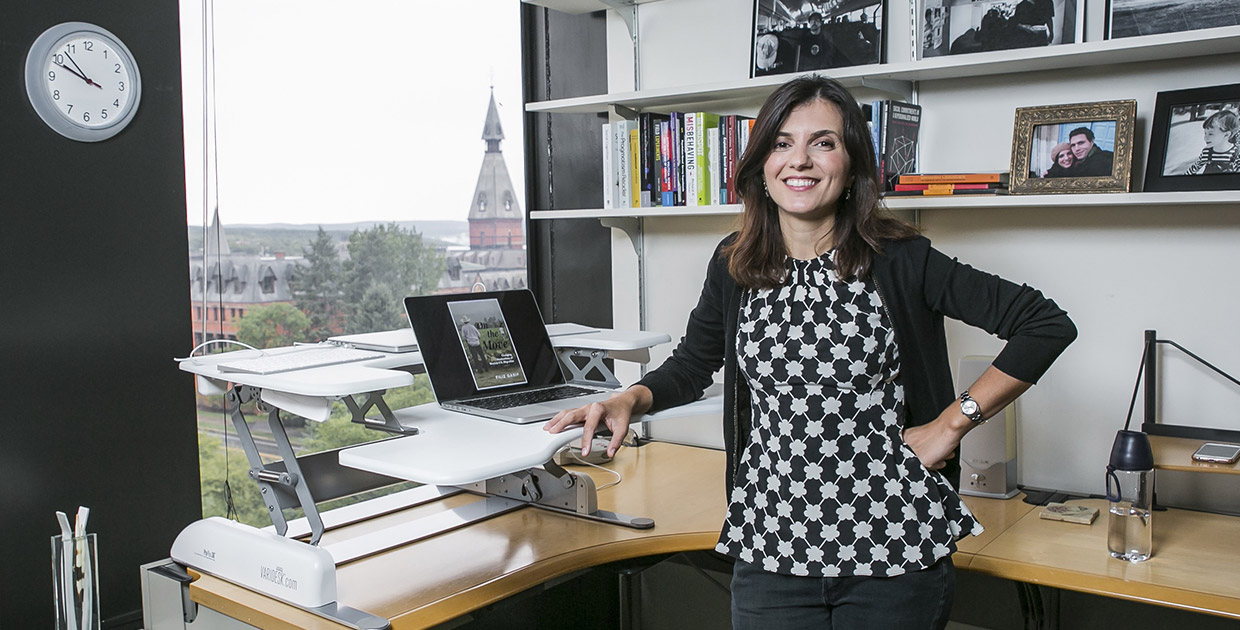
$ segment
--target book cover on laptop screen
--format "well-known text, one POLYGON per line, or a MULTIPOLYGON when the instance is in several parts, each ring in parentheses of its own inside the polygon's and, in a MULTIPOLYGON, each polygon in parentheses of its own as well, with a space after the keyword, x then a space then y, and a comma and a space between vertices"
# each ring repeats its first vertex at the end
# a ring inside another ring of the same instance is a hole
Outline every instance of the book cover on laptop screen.
POLYGON ((525 384, 527 380, 518 354, 515 349, 506 319, 496 298, 450 302, 447 306, 453 320, 457 325, 458 336, 476 388, 481 391, 507 386, 525 384))

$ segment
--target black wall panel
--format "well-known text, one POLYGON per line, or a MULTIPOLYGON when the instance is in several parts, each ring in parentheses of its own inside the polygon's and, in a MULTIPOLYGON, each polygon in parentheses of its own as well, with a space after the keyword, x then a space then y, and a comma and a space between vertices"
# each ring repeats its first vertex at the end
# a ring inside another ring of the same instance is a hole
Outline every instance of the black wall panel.
POLYGON ((60 0, 53 2, 7 2, 0 25, 0 556, 0 629, 45 628, 53 624, 49 537, 58 533, 54 510, 74 511, 79 504, 91 507, 90 530, 98 533, 101 604, 105 628, 129 625, 141 608, 138 565, 165 557, 177 532, 200 515, 193 380, 176 368, 173 357, 186 355, 192 341, 188 284, 178 2, 174 0, 60 0), (137 59, 144 85, 140 108, 130 126, 118 136, 100 143, 76 143, 53 132, 34 114, 24 88, 25 55, 31 44, 47 28, 66 21, 85 21, 104 27, 123 39, 137 59))
MULTIPOLYGON (((608 328, 612 321, 610 234, 596 219, 532 220, 527 231, 530 236, 531 283, 547 321, 569 321, 608 328)), ((599 208, 602 202, 601 125, 607 118, 592 114, 526 114, 527 210, 599 208)), ((573 15, 523 4, 523 29, 525 96, 527 102, 604 93, 607 89, 606 46, 606 21, 604 12, 573 15)))

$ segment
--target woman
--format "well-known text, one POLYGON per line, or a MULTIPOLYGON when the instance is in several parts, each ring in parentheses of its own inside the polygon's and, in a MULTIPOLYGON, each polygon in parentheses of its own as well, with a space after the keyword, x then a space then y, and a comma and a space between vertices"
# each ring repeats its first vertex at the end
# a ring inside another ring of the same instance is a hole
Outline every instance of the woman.
POLYGON ((756 118, 748 150, 739 165, 737 185, 745 207, 740 231, 725 238, 710 261, 702 295, 672 356, 638 383, 604 402, 561 413, 545 427, 553 432, 584 423, 583 451, 601 423, 613 432, 608 454, 617 450, 633 415, 695 401, 721 367, 725 378, 724 435, 728 457, 729 507, 717 550, 736 559, 732 584, 733 628, 943 628, 953 599, 954 571, 949 557, 959 536, 982 531, 944 475, 959 476, 954 452, 964 433, 1004 407, 1036 381, 1076 334, 1068 315, 1035 290, 977 271, 938 252, 912 227, 888 215, 879 204, 879 186, 866 121, 851 94, 831 79, 809 76, 784 84, 769 97, 756 118), (942 318, 946 314, 1009 340, 991 367, 958 398, 953 388, 942 318))
POLYGON ((1075 158, 1071 150, 1071 144, 1064 142, 1054 146, 1051 152, 1052 160, 1052 164, 1043 177, 1045 178, 1062 177, 1072 177, 1071 169, 1075 162, 1075 158))

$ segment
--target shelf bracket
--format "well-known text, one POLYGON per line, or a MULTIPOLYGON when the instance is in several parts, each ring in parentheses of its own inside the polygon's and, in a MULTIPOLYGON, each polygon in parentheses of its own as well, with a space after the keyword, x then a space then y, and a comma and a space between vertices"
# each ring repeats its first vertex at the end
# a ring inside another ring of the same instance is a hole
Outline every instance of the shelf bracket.
POLYGON ((894 96, 900 97, 903 101, 910 102, 912 101, 914 90, 914 86, 912 81, 863 77, 860 84, 864 87, 887 93, 894 96))
POLYGON ((636 120, 638 117, 638 111, 623 105, 613 103, 610 106, 615 114, 627 120, 636 120))
POLYGON ((642 228, 640 219, 636 217, 609 217, 600 219, 600 223, 605 227, 622 230, 628 237, 640 261, 642 254, 642 228))
POLYGON ((636 44, 638 39, 637 30, 637 3, 633 0, 598 0, 603 4, 614 10, 625 23, 631 39, 636 44))

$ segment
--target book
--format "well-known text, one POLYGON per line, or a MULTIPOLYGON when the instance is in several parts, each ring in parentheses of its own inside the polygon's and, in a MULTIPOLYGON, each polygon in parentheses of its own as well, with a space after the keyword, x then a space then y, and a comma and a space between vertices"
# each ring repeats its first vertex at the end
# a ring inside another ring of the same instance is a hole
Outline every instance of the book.
POLYGON ((634 193, 631 174, 635 172, 631 165, 634 157, 630 140, 630 131, 636 131, 636 124, 632 121, 625 120, 612 123, 614 132, 613 139, 614 162, 617 184, 614 208, 625 208, 632 207, 632 200, 634 193))
POLYGON ((686 205, 685 186, 685 157, 684 114, 680 112, 670 112, 672 126, 670 134, 670 142, 672 151, 673 167, 673 189, 674 205, 681 206, 686 205))
POLYGON ((638 115, 640 158, 640 192, 639 196, 641 207, 649 207, 661 204, 661 193, 658 189, 659 169, 657 158, 658 152, 658 141, 656 128, 658 123, 667 119, 665 114, 643 112, 638 115))
POLYGON ((610 123, 603 123, 601 127, 602 153, 602 176, 603 198, 603 209, 610 209, 614 208, 616 180, 612 153, 613 149, 612 145, 613 133, 610 123))
POLYGON ((993 189, 1006 188, 1006 185, 999 182, 992 182, 988 183, 933 183, 913 184, 897 183, 894 191, 931 190, 954 190, 977 189, 993 189))
POLYGON ((881 134, 882 152, 880 156, 880 181, 884 190, 893 190, 899 175, 916 172, 916 158, 921 112, 920 105, 895 101, 882 101, 882 123, 881 134))
POLYGON ((641 166, 640 131, 637 123, 633 120, 629 132, 629 148, 630 152, 629 169, 630 189, 631 193, 630 206, 636 208, 641 207, 641 166))
POLYGON ((976 173, 913 173, 900 175, 898 183, 907 184, 940 183, 1000 183, 1007 184, 1009 180, 1009 172, 978 172, 976 173))
POLYGON ((1098 508, 1081 505, 1076 505, 1060 503, 1050 503, 1042 508, 1039 513, 1041 519, 1061 521, 1090 525, 1099 514, 1098 508))
POLYGON ((876 171, 881 185, 882 179, 881 163, 882 145, 882 128, 881 123, 883 101, 877 100, 870 104, 869 109, 869 126, 871 134, 871 139, 873 151, 875 158, 876 171))
POLYGON ((885 197, 904 196, 953 196, 976 195, 1007 195, 1009 191, 1005 188, 988 188, 986 189, 938 189, 916 190, 887 191, 881 194, 885 197))
POLYGON ((671 136, 672 123, 669 116, 669 121, 660 123, 661 177, 660 176, 661 206, 676 206, 674 194, 674 172, 671 136))

